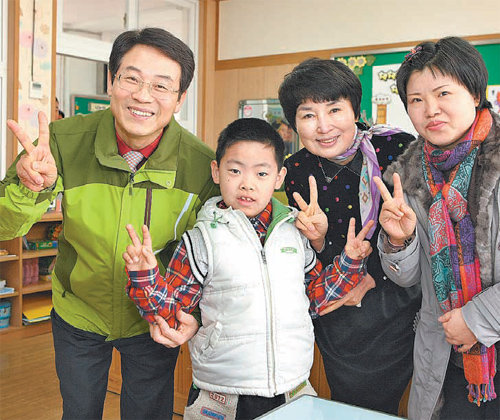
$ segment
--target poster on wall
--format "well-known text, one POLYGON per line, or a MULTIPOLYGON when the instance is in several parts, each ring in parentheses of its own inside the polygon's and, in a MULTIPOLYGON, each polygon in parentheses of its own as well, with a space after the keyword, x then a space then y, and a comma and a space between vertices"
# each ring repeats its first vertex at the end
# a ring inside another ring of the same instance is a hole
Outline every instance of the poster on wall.
POLYGON ((82 114, 87 114, 98 111, 106 109, 110 106, 110 101, 109 97, 105 96, 75 95, 71 95, 71 116, 82 114))
POLYGON ((285 117, 281 106, 278 99, 253 99, 249 100, 243 100, 239 102, 239 118, 257 118, 266 120, 280 134, 284 141, 285 147, 285 158, 294 153, 300 149, 300 143, 297 135, 288 122, 285 117))
POLYGON ((373 66, 372 81, 372 117, 375 124, 388 124, 399 127, 412 134, 417 134, 407 114, 402 102, 399 97, 396 82, 396 74, 401 64, 391 64, 385 65, 373 66))
POLYGON ((492 104, 492 110, 499 114, 500 114, 500 85, 488 85, 487 88, 487 97, 488 101, 492 104))

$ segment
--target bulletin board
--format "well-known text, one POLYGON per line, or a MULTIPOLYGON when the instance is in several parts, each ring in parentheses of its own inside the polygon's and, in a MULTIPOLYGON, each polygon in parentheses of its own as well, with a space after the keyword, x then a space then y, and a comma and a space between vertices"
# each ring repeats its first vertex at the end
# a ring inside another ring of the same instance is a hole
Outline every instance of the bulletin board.
POLYGON ((98 96, 76 95, 71 95, 71 116, 82 114, 89 114, 96 111, 107 109, 110 105, 110 101, 108 97, 104 96, 98 96))
MULTIPOLYGON (((363 120, 371 124, 376 123, 386 123, 398 126, 411 132, 416 133, 406 113, 397 93, 395 77, 396 72, 409 50, 399 52, 371 53, 340 57, 336 56, 331 58, 339 60, 350 67, 360 79, 363 91, 361 106, 361 115, 363 120)), ((500 42, 481 45, 474 45, 482 55, 489 73, 488 90, 488 99, 492 104, 494 109, 499 113, 500 107, 500 63, 498 59, 500 55, 500 42)))

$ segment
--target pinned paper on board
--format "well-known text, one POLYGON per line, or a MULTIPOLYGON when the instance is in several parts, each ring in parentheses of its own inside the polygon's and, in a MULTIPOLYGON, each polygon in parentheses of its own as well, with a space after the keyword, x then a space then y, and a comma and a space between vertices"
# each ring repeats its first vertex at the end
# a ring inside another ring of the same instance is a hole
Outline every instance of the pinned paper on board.
POLYGON ((497 113, 500 114, 500 85, 488 85, 487 88, 487 97, 488 101, 492 104, 492 110, 497 113))
POLYGON ((390 64, 386 65, 373 66, 372 79, 372 116, 374 124, 387 124, 399 127, 408 132, 416 135, 416 132, 407 114, 402 102, 399 97, 396 82, 396 74, 401 64, 390 64))

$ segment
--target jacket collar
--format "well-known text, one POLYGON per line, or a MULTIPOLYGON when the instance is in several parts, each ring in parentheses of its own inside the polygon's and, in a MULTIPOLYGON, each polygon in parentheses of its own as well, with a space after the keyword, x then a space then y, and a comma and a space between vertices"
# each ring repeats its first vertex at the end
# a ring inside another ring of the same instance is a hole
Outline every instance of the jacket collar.
MULTIPOLYGON (((198 221, 213 221, 215 212, 217 215, 217 220, 222 223, 228 223, 227 215, 231 212, 236 212, 242 215, 242 217, 246 217, 242 212, 236 211, 230 207, 226 208, 221 208, 216 205, 222 200, 221 196, 209 198, 198 214, 198 221)), ((294 221, 298 212, 296 209, 286 206, 274 197, 271 198, 272 208, 272 220, 269 228, 290 215, 292 216, 291 221, 294 221)))
MULTIPOLYGON (((96 133, 95 148, 96 157, 103 166, 124 170, 130 172, 127 164, 123 158, 119 155, 116 140, 116 134, 114 124, 114 118, 109 108, 103 113, 103 117, 98 125, 96 133)), ((145 169, 175 171, 177 170, 178 162, 178 151, 180 143, 181 133, 181 128, 173 117, 164 131, 157 148, 149 158, 143 168, 145 169)))
MULTIPOLYGON (((156 149, 147 160, 145 164, 134 174, 134 182, 150 181, 167 188, 173 188, 175 181, 175 177, 178 166, 178 151, 180 146, 181 132, 181 127, 172 116, 171 121, 164 131, 161 139, 156 149)), ((127 172, 131 172, 126 162, 119 153, 116 138, 116 133, 114 125, 114 118, 110 109, 104 111, 101 120, 98 125, 96 132, 95 145, 95 154, 100 164, 106 167, 122 170, 127 172)))

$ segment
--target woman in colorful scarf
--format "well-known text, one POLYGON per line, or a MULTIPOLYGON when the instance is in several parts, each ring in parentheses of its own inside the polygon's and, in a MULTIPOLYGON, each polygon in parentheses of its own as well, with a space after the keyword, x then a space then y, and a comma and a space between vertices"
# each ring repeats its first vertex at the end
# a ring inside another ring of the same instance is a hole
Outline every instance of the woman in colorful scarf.
MULTIPOLYGON (((322 248, 316 249, 319 260, 326 262, 341 252, 346 242, 349 220, 355 217, 358 230, 372 219, 377 221, 380 202, 380 195, 372 179, 383 171, 406 147, 415 137, 392 127, 377 125, 370 128, 359 121, 362 91, 359 79, 347 66, 336 60, 309 59, 298 65, 285 78, 279 90, 279 96, 285 115, 305 147, 284 162, 288 172, 285 181, 286 191, 290 205, 299 207, 297 192, 303 197, 309 197, 309 175, 314 176, 317 185, 319 206, 327 214, 328 224, 321 233, 301 226, 307 238, 326 237, 322 248)), ((406 290, 387 280, 380 263, 378 253, 372 253, 367 261, 368 273, 375 279, 376 287, 368 292, 360 285, 339 302, 344 305, 314 321, 316 341, 321 352, 332 399, 375 410, 397 414, 401 397, 412 375, 412 355, 414 338, 413 321, 421 302, 420 285, 406 290)), ((374 227, 368 236, 375 247, 379 227, 374 227)))
POLYGON ((392 196, 380 180, 376 180, 384 200, 379 220, 382 227, 378 244, 384 269, 393 282, 406 287, 421 283, 423 296, 421 315, 417 330, 414 354, 414 372, 409 404, 409 419, 500 419, 500 405, 495 391, 500 389, 497 371, 500 339, 500 117, 489 110, 491 104, 485 99, 488 75, 482 56, 469 43, 459 38, 449 37, 436 42, 426 42, 419 45, 408 54, 397 74, 398 91, 412 122, 420 136, 385 174, 384 179, 395 186, 392 196))

